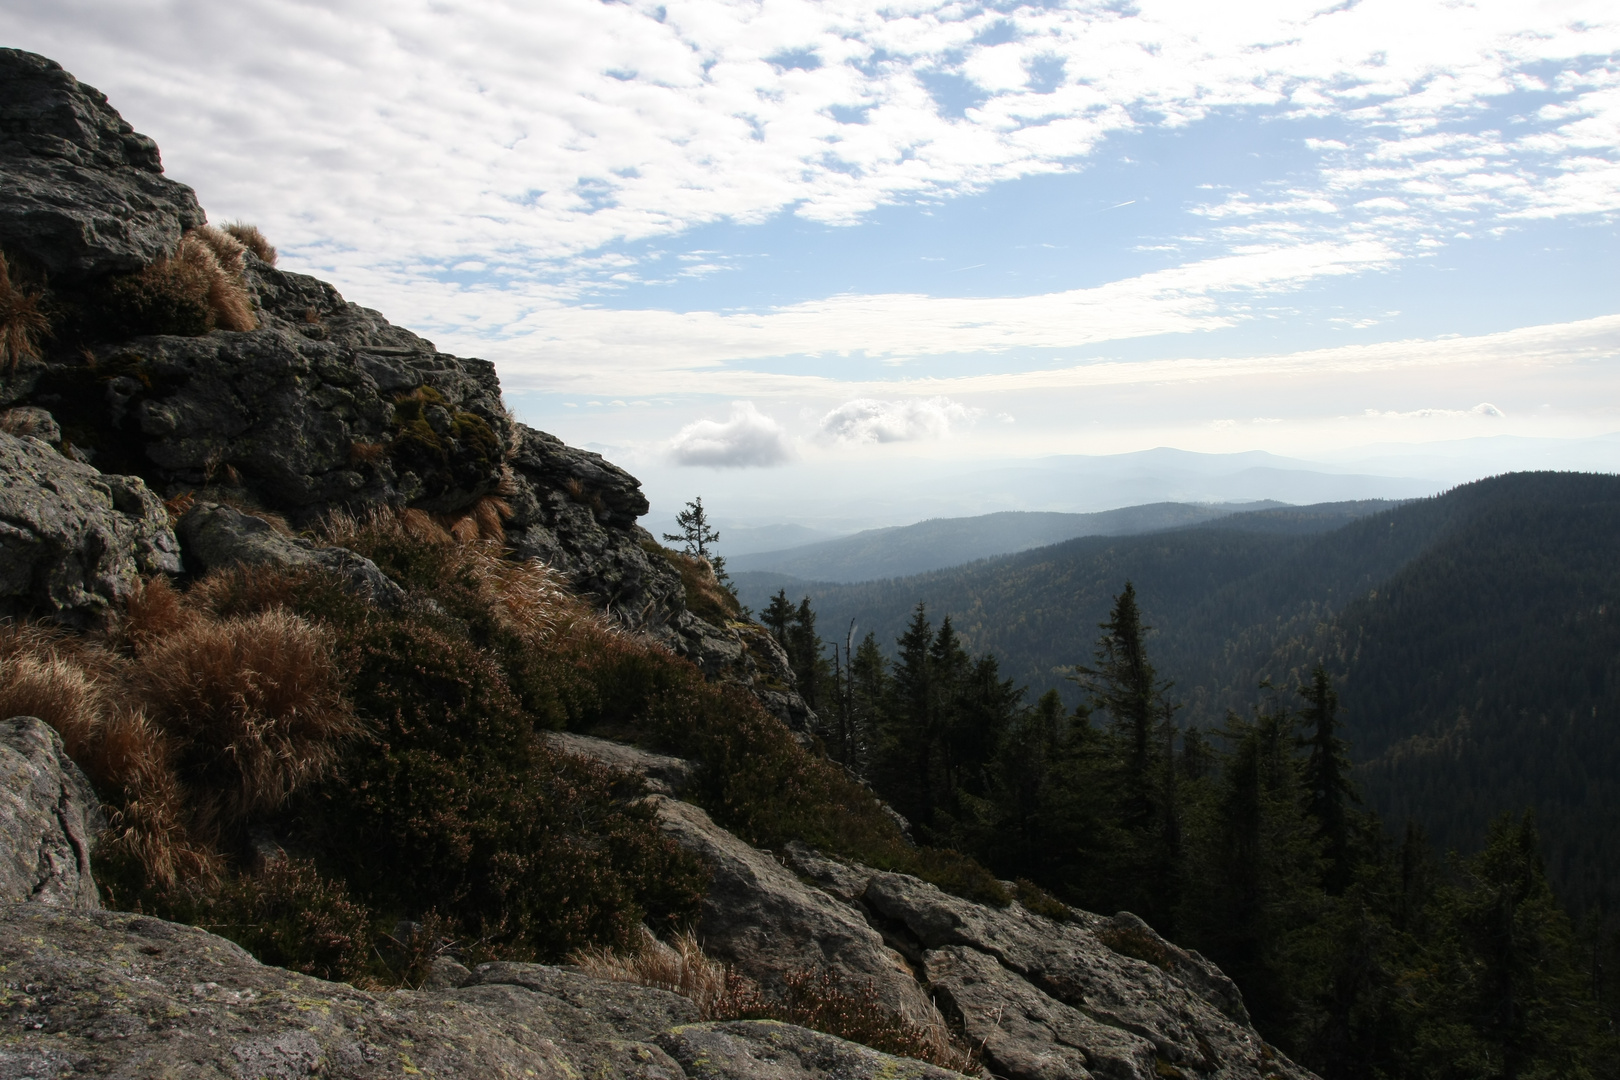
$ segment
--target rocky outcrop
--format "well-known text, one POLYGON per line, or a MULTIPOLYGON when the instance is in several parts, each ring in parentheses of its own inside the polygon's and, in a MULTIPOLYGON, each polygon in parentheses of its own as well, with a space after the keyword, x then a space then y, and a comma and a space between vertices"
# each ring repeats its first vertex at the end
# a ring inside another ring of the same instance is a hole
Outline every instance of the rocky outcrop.
POLYGON ((45 614, 67 623, 94 623, 133 589, 142 576, 159 572, 178 573, 181 568, 179 544, 169 525, 164 506, 139 477, 102 474, 90 466, 68 459, 40 439, 0 434, 0 586, 0 615, 45 614))
POLYGON ((35 901, 58 907, 93 909, 101 906, 90 868, 90 847, 105 825, 98 798, 87 779, 64 751, 60 736, 46 723, 30 716, 0 720, 0 901, 35 901))
POLYGON ((838 863, 798 847, 789 854, 794 868, 863 912, 888 943, 915 964, 943 1009, 982 1050, 989 1069, 1009 1080, 1051 1080, 1092 1075, 1127 1080, 1152 1080, 1161 1076, 1303 1078, 1311 1076, 1267 1045, 1249 1024, 1237 988, 1210 963, 1165 941, 1136 917, 1124 913, 1111 919, 1074 910, 1064 923, 1030 912, 1016 902, 1000 910, 955 897, 912 877, 838 863))
MULTIPOLYGON (((47 355, 0 379, 0 406, 71 457, 108 473, 137 475, 165 498, 191 493, 206 501, 262 506, 303 527, 336 510, 360 514, 382 507, 413 507, 452 519, 474 513, 504 517, 506 538, 518 558, 539 558, 568 574, 575 587, 632 628, 646 631, 711 675, 755 688, 766 706, 803 733, 813 720, 786 668, 738 629, 699 618, 688 609, 680 575, 635 521, 649 509, 636 478, 604 459, 515 421, 505 408, 493 364, 439 352, 431 342, 344 298, 328 284, 243 255, 242 283, 254 309, 257 330, 105 340, 110 330, 93 318, 109 275, 132 271, 173 252, 184 230, 204 223, 191 190, 162 176, 155 144, 132 131, 101 95, 41 56, 0 49, 0 248, 46 269, 71 325, 47 342, 47 355)), ((212 564, 199 546, 198 570, 212 564)))
POLYGON ((52 60, 7 47, 0 50, 0 172, 4 179, 4 198, 0 200, 0 245, 10 254, 24 256, 55 279, 82 279, 119 271, 131 271, 174 251, 184 230, 203 224, 204 216, 191 189, 164 177, 157 145, 135 131, 108 104, 104 95, 78 82, 52 60))
POLYGON ((795 841, 776 853, 757 850, 714 823, 703 810, 668 796, 684 787, 694 765, 605 740, 572 735, 552 737, 559 748, 641 780, 663 829, 710 867, 712 878, 697 930, 706 950, 768 986, 781 986, 788 974, 809 969, 831 969, 847 984, 873 986, 884 1007, 924 1027, 950 1025, 1004 1080, 1152 1080, 1172 1076, 1254 1080, 1309 1077, 1255 1033, 1236 985, 1204 957, 1168 942, 1130 912, 1106 917, 1072 909, 1064 922, 1033 913, 1015 902, 1000 910, 951 895, 915 878, 833 859, 795 841))
POLYGON ((284 535, 264 519, 218 503, 196 503, 182 517, 177 526, 192 572, 197 573, 235 565, 254 566, 310 567, 327 571, 350 583, 358 595, 382 607, 395 608, 406 602, 405 590, 383 573, 372 561, 342 547, 323 547, 306 538, 284 535))
POLYGON ((817 1078, 844 1080, 957 1080, 961 1075, 923 1062, 892 1057, 834 1037, 795 1026, 768 1021, 736 1021, 731 1023, 694 1025, 676 1028, 658 1037, 658 1044, 677 1060, 692 1080, 719 1080, 730 1077, 748 1077, 757 1080, 813 1080, 817 1078))
POLYGON ((237 946, 204 931, 130 913, 65 911, 36 903, 0 904, 0 966, 7 986, 0 999, 8 1034, 0 1046, 0 1077, 48 1078, 76 1075, 191 1078, 320 1076, 350 1080, 410 1076, 526 1080, 758 1080, 764 1076, 811 1080, 863 1080, 887 1077, 944 1080, 954 1074, 784 1024, 700 1024, 690 1001, 662 991, 593 979, 575 972, 529 964, 485 964, 462 985, 444 990, 372 993, 259 964, 237 946))
POLYGON ((698 930, 706 951, 769 987, 781 988, 788 973, 829 969, 852 985, 871 984, 885 1007, 916 1024, 929 1027, 938 1022, 934 1007, 905 962, 855 909, 804 883, 770 853, 756 850, 713 822, 701 808, 661 796, 650 796, 661 827, 683 847, 702 858, 712 875, 698 930))

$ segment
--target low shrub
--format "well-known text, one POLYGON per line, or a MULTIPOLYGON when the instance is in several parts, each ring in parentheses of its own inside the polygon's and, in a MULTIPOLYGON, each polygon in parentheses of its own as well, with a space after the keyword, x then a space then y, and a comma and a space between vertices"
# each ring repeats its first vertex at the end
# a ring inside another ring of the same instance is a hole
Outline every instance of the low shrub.
POLYGON ((1058 922, 1070 921, 1074 915, 1068 906, 1030 880, 1021 878, 1015 882, 1017 900, 1023 907, 1034 913, 1058 922))
POLYGON ((342 882, 323 877, 311 861, 280 858, 267 863, 256 873, 233 873, 209 888, 190 883, 165 895, 157 905, 165 916, 198 926, 237 942, 261 961, 327 980, 398 985, 408 981, 408 972, 389 970, 378 947, 385 938, 371 909, 353 899, 342 882))

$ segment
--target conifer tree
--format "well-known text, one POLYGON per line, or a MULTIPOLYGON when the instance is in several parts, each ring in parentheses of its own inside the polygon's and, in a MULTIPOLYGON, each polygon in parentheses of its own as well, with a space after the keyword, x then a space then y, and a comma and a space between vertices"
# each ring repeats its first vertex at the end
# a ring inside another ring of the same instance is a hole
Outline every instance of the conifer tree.
POLYGON ((677 515, 678 533, 665 533, 662 537, 665 541, 682 543, 684 554, 708 561, 718 579, 723 583, 727 581, 723 558, 713 551, 713 547, 720 539, 719 535, 711 526, 700 496, 695 498, 677 515))
POLYGON ((1350 766, 1346 745, 1337 735, 1338 695, 1324 667, 1318 664, 1308 685, 1298 688, 1307 705, 1301 714, 1310 753, 1304 767, 1303 782, 1307 800, 1307 812, 1314 822, 1317 836, 1321 841, 1326 862, 1323 885, 1330 895, 1340 896, 1349 885, 1354 871, 1352 844, 1352 803, 1360 802, 1350 778, 1350 766))
POLYGON ((788 643, 788 629, 795 616, 795 608, 787 598, 784 589, 779 589, 778 593, 772 597, 767 607, 760 615, 761 624, 770 629, 777 642, 786 650, 788 643))

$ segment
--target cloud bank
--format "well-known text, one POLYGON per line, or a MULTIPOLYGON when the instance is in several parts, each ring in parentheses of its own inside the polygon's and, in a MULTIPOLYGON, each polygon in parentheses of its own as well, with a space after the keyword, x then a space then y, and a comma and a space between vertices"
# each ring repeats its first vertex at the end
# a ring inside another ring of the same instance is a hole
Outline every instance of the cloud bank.
POLYGON ((705 419, 688 424, 679 431, 670 446, 670 459, 678 465, 723 468, 767 467, 785 463, 792 458, 792 449, 785 431, 776 421, 761 412, 749 400, 732 403, 729 417, 724 421, 705 419))
POLYGON ((967 406, 942 395, 933 398, 889 401, 861 398, 843 403, 822 417, 819 428, 822 435, 835 441, 850 443, 886 443, 949 438, 953 429, 971 423, 982 414, 983 410, 967 406))

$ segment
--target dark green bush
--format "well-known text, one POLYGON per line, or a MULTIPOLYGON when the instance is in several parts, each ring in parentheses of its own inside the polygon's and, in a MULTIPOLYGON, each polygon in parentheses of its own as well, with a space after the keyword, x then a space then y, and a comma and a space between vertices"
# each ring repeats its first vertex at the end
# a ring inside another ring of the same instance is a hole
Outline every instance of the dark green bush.
MULTIPOLYGON (((218 576, 205 585, 208 602, 221 613, 241 613, 280 603, 334 626, 350 704, 369 732, 351 744, 333 777, 302 792, 282 818, 293 845, 369 907, 390 917, 416 917, 431 908, 503 959, 557 959, 577 947, 630 942, 643 919, 659 928, 694 920, 706 877, 702 867, 659 831, 647 810, 624 803, 609 773, 553 752, 537 737, 535 717, 525 710, 496 651, 473 640, 497 629, 486 607, 480 619, 462 620, 456 613, 477 614, 466 574, 447 573, 434 584, 443 615, 377 611, 324 575, 253 571, 218 576)), ((426 544, 414 560, 399 559, 408 577, 425 572, 422 563, 453 568, 426 544)))

